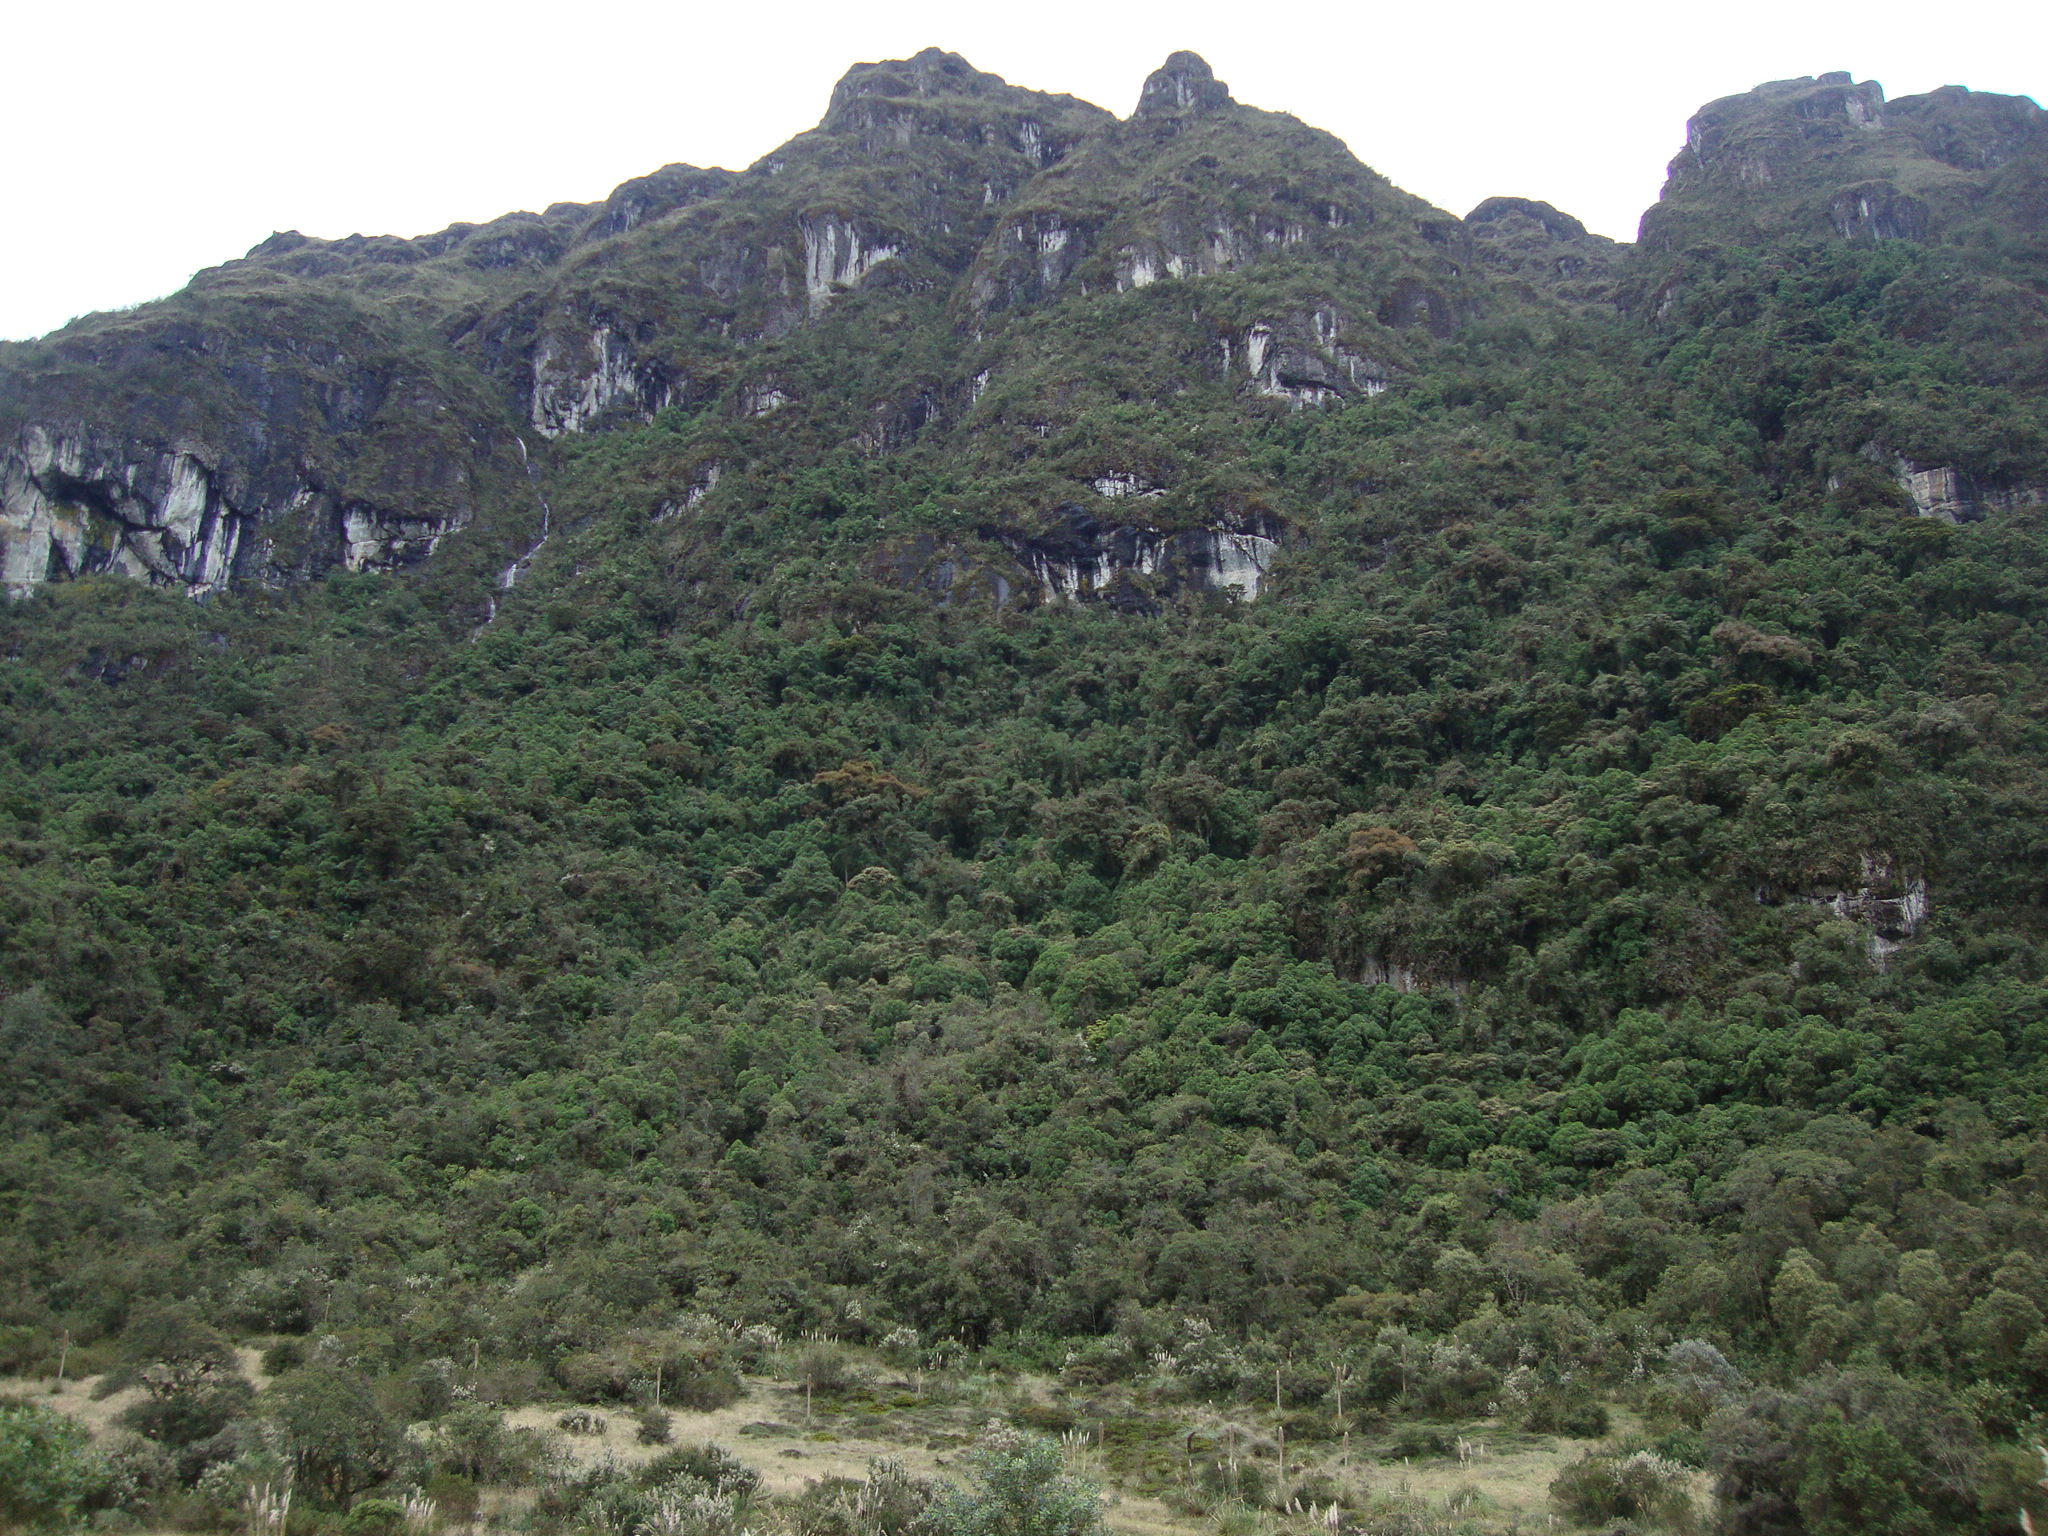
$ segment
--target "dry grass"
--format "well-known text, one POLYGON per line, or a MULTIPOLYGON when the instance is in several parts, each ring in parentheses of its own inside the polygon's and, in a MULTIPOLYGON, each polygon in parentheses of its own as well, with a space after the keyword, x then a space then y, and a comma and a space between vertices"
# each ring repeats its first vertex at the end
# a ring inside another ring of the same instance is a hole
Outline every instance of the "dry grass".
MULTIPOLYGON (((808 1425, 801 1384, 769 1377, 749 1377, 738 1402, 710 1413, 672 1408, 671 1442, 720 1444, 758 1471, 768 1494, 787 1497, 826 1477, 862 1478, 874 1457, 894 1458, 920 1477, 956 1477, 959 1452, 983 1425, 1024 1399, 1044 1401, 1050 1382, 1024 1379, 913 1404, 905 1393, 877 1401, 819 1402, 808 1425)), ((1323 1473, 1344 1492, 1347 1510, 1386 1500, 1411 1501, 1439 1511, 1451 1500, 1483 1529, 1542 1527, 1550 1521, 1548 1487, 1561 1469, 1601 1441, 1519 1435, 1487 1423, 1467 1426, 1463 1438, 1483 1451, 1465 1458, 1386 1463, 1370 1455, 1361 1440, 1348 1453, 1329 1445, 1289 1458, 1290 1484, 1323 1473)), ((639 1443, 635 1413, 617 1405, 558 1403, 514 1408, 505 1415, 513 1426, 553 1432, 570 1460, 585 1467, 610 1459, 625 1468, 644 1464, 666 1448, 639 1443), (561 1416, 579 1405, 605 1418, 602 1434, 568 1434, 557 1429, 561 1416)), ((115 1431, 119 1414, 142 1395, 132 1388, 95 1401, 90 1392, 98 1378, 85 1378, 52 1395, 47 1380, 0 1380, 0 1392, 30 1397, 77 1418, 98 1438, 115 1431)), ((1157 1499, 1127 1493, 1115 1498, 1107 1523, 1123 1536, 1194 1536, 1216 1530, 1216 1520, 1180 1514, 1157 1499)), ((531 1496, 506 1490, 487 1500, 491 1513, 509 1517, 531 1496)), ((256 1351, 242 1351, 244 1369, 259 1386, 265 1383, 256 1351)), ((1102 1477, 1093 1455, 1084 1453, 1076 1470, 1102 1477)), ((1703 1475, 1695 1492, 1704 1509, 1707 1491, 1703 1475)), ((1617 1435, 1635 1426, 1618 1416, 1617 1435)), ((1289 1522, 1261 1522, 1268 1531, 1289 1522)))

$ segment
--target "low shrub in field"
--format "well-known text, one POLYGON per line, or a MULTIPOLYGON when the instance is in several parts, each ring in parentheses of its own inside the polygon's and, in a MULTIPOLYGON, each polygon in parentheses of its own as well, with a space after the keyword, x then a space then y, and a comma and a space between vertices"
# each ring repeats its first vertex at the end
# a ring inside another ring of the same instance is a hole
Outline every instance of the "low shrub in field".
POLYGON ((1686 1528, 1693 1518, 1689 1471, 1682 1465, 1648 1450, 1626 1454, 1590 1453, 1565 1467, 1549 1487, 1550 1498, 1567 1520, 1587 1526, 1622 1520, 1686 1528))

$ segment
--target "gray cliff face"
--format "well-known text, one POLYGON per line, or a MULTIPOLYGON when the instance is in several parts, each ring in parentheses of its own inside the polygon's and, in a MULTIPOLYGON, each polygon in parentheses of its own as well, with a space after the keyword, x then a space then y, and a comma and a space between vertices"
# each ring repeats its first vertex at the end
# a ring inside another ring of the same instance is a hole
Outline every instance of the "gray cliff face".
POLYGON ((351 571, 394 571, 416 564, 467 520, 462 512, 418 517, 351 502, 301 482, 250 501, 232 501, 197 445, 156 446, 30 426, 0 456, 0 578, 10 595, 21 596, 45 581, 106 571, 205 597, 241 580, 284 586, 338 565, 351 571))
MULTIPOLYGON (((2048 502, 2048 487, 2035 484, 2004 484, 1986 481, 1954 465, 1921 463, 1900 455, 1889 455, 1888 466, 1919 516, 1957 524, 1977 521, 1989 514, 2004 513, 2048 502)), ((1888 463, 1884 451, 1871 444, 1864 454, 1882 465, 1888 463)))
POLYGON ((1201 527, 1169 532, 1130 523, 1108 524, 1076 503, 1058 507, 1049 526, 1036 534, 1007 529, 984 529, 984 534, 1013 552, 1042 599, 1092 601, 1131 612, 1157 612, 1157 599, 1188 588, 1225 593, 1246 601, 1256 598, 1281 546, 1285 531, 1271 519, 1247 519, 1242 526, 1201 527))
POLYGON ((1758 903, 1771 906, 1784 902, 1821 908, 1862 931, 1866 952, 1874 968, 1883 969, 1891 956, 1904 946, 1934 910, 1926 879, 1902 867, 1886 851, 1867 850, 1860 854, 1857 881, 1832 887, 1779 893, 1766 889, 1756 892, 1758 903))
MULTIPOLYGON (((484 542, 474 566, 492 572, 533 545, 539 505, 528 454, 552 439, 646 422, 665 410, 716 411, 743 433, 814 429, 816 381, 785 352, 855 298, 893 294, 945 308, 960 340, 953 356, 850 408, 844 440, 865 456, 908 452, 937 434, 981 432, 982 396, 1038 313, 1172 283, 1194 285, 1261 267, 1323 263, 1348 276, 1319 295, 1296 292, 1246 316, 1202 318, 1182 365, 1198 378, 1227 380, 1241 399, 1306 410, 1374 397, 1403 376, 1403 336, 1445 337, 1486 305, 1466 227, 1373 175, 1328 135, 1239 105, 1200 57, 1176 52, 1147 81, 1127 121, 1070 97, 1025 90, 934 48, 909 59, 854 66, 841 81, 820 124, 740 174, 675 165, 623 185, 600 205, 563 204, 414 238, 278 234, 163 305, 75 324, 0 374, 0 530, 8 589, 107 570, 204 594, 241 582, 289 584, 333 567, 394 571, 433 556, 452 538, 484 542)), ((1233 511, 1168 500, 1095 551, 1025 559, 1017 582, 1057 597, 1093 594, 1123 573, 1256 595, 1276 530, 1239 528, 1233 511)), ((649 513, 741 494, 745 463, 730 451, 649 513)), ((1067 493, 1109 500, 1157 491, 1137 472, 1109 463, 1067 493)))

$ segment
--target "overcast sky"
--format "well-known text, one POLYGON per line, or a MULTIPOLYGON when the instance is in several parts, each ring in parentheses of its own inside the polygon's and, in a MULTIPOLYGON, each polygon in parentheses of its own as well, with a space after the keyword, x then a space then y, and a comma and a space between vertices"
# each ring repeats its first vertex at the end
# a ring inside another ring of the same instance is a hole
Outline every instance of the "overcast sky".
POLYGON ((155 298, 279 230, 416 234, 517 209, 602 198, 616 183, 672 161, 739 168, 816 121, 846 65, 941 45, 1017 84, 1075 94, 1127 115, 1145 75, 1176 48, 1200 51, 1243 102, 1287 112, 1340 135, 1359 157, 1411 191, 1459 214, 1494 193, 1542 197, 1616 238, 1631 238, 1696 107, 1763 81, 1844 68, 1898 96, 1949 84, 2039 97, 2048 87, 2048 4, 1971 0, 1949 5, 1740 0, 1718 4, 1579 3, 1227 4, 804 4, 367 0, 323 7, 266 0, 16 0, 8 22, 4 196, 0 199, 0 338, 40 335, 76 314, 155 298))

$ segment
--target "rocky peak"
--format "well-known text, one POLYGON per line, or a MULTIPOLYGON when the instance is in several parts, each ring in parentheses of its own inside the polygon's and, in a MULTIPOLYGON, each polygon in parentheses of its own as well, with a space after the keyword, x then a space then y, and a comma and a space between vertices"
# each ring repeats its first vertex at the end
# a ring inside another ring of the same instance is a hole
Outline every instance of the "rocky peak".
POLYGON ((1959 223, 1988 217, 2026 228, 2041 215, 2040 168, 2048 162, 2048 116, 2029 100, 1953 89, 1887 102, 1880 85, 1837 72, 1769 83, 1706 105, 1688 124, 1686 143, 1672 163, 1660 203, 1644 215, 1641 244, 1649 251, 1678 251, 1699 240, 1747 244, 1778 237, 1936 241, 1959 223))
POLYGON ((1527 296, 1543 295, 1572 307, 1611 304, 1614 282, 1625 247, 1587 230, 1581 221, 1544 201, 1515 197, 1494 197, 1484 200, 1463 220, 1474 257, 1484 266, 1515 282, 1527 296))
MULTIPOLYGON (((1764 139, 1782 155, 1800 143, 1812 149, 1835 146, 1856 131, 1883 126, 1885 101, 1882 85, 1872 80, 1857 85, 1847 71, 1833 71, 1819 76, 1765 83, 1748 93, 1711 102, 1688 122, 1686 149, 1702 169, 1716 169, 1725 158, 1762 147, 1754 141, 1764 139)), ((1734 167, 1736 175, 1768 179, 1773 171, 1767 162, 1739 163, 1734 167)))
POLYGON ((854 64, 835 86, 822 126, 827 129, 840 128, 859 116, 851 110, 863 100, 986 95, 1006 87, 1001 77, 979 71, 959 55, 933 47, 924 49, 910 59, 854 64))
POLYGON ((1466 216, 1465 224, 1473 226, 1497 223, 1519 216, 1537 223, 1552 240, 1566 242, 1584 240, 1589 232, 1581 221, 1546 202, 1516 197, 1497 196, 1484 200, 1466 216))
POLYGON ((1145 82, 1133 116, 1152 117, 1191 111, 1200 112, 1231 105, 1233 100, 1226 84, 1216 79, 1209 65, 1196 53, 1180 51, 1172 54, 1145 82))

